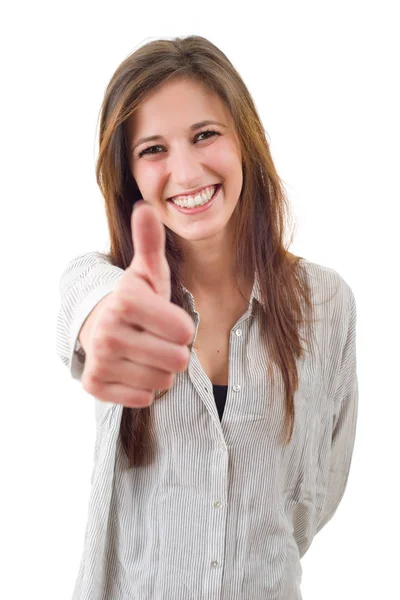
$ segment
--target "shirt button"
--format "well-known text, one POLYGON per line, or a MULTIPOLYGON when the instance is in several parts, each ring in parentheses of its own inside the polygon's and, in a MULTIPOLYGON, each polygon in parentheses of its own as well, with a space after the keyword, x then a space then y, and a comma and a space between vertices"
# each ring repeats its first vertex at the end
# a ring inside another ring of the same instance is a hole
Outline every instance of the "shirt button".
POLYGON ((233 387, 233 389, 236 393, 237 392, 241 390, 241 386, 239 384, 235 384, 233 387))
POLYGON ((214 504, 214 508, 220 508, 222 506, 222 502, 218 500, 218 502, 217 500, 214 504))
POLYGON ((215 560, 211 562, 211 567, 215 569, 216 568, 219 566, 217 560, 216 562, 215 560))
POLYGON ((242 336, 242 329, 237 329, 235 332, 238 337, 242 336))

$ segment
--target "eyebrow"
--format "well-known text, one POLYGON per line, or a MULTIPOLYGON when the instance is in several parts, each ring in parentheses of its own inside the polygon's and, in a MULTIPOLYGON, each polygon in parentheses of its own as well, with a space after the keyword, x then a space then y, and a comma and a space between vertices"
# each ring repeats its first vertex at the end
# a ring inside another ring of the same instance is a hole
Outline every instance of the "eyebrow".
MULTIPOLYGON (((200 128, 204 127, 204 126, 213 124, 218 125, 224 128, 228 127, 224 124, 214 120, 204 120, 194 124, 190 126, 190 130, 193 131, 200 128)), ((132 151, 138 146, 146 142, 163 140, 163 136, 159 135, 153 135, 147 137, 141 138, 133 145, 131 149, 132 151)))

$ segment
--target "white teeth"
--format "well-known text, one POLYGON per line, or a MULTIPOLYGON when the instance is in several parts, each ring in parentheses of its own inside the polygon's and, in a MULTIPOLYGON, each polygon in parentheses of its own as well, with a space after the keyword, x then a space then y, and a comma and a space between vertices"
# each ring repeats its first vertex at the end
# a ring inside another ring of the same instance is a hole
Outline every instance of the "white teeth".
POLYGON ((214 194, 217 187, 216 185, 214 186, 210 186, 204 190, 199 194, 190 197, 184 196, 178 196, 172 199, 172 202, 179 206, 184 207, 191 208, 195 206, 200 206, 204 204, 209 201, 214 194))

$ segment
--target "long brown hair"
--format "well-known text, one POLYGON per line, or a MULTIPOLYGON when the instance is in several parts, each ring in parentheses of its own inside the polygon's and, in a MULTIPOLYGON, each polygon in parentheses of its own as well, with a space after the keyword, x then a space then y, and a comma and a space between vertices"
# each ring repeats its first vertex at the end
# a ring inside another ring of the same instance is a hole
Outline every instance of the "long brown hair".
MULTIPOLYGON (((104 197, 110 238, 110 252, 106 255, 111 264, 126 269, 132 261, 134 254, 131 232, 131 215, 135 202, 141 198, 139 189, 131 173, 127 132, 128 120, 148 94, 172 79, 183 78, 200 82, 224 101, 231 112, 241 144, 243 165, 243 184, 240 201, 235 209, 239 211, 237 222, 234 271, 238 278, 245 281, 256 271, 258 275, 263 306, 260 314, 262 336, 268 346, 270 360, 276 364, 282 376, 285 390, 285 444, 291 440, 294 423, 294 393, 299 385, 296 361, 304 352, 300 340, 304 341, 299 330, 304 321, 309 323, 312 309, 309 285, 299 258, 286 250, 284 237, 289 208, 283 185, 276 171, 262 124, 251 96, 240 76, 223 52, 204 37, 194 36, 169 40, 162 39, 147 43, 127 57, 116 70, 106 90, 100 114, 99 152, 96 168, 97 182, 104 197), (307 319, 303 313, 303 300, 307 310, 307 319)), ((152 463, 152 455, 149 431, 150 408, 135 409, 124 407, 120 430, 121 442, 131 467, 152 463)), ((191 313, 179 283, 183 257, 173 232, 166 226, 166 255, 171 271, 171 301, 191 313)), ((160 398, 167 392, 158 390, 154 399, 160 398)))

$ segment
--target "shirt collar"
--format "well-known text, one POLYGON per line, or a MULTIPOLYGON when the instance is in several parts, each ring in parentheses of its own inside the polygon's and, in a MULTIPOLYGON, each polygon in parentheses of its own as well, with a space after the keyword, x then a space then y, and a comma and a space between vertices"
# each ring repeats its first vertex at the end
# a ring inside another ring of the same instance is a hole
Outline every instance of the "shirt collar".
MULTIPOLYGON (((261 291, 260 287, 259 278, 256 270, 254 276, 254 281, 249 303, 251 307, 251 312, 253 315, 254 307, 254 301, 256 300, 258 303, 263 304, 261 296, 261 291)), ((196 312, 194 298, 190 291, 182 284, 180 284, 182 289, 188 300, 190 308, 192 312, 196 312)))

